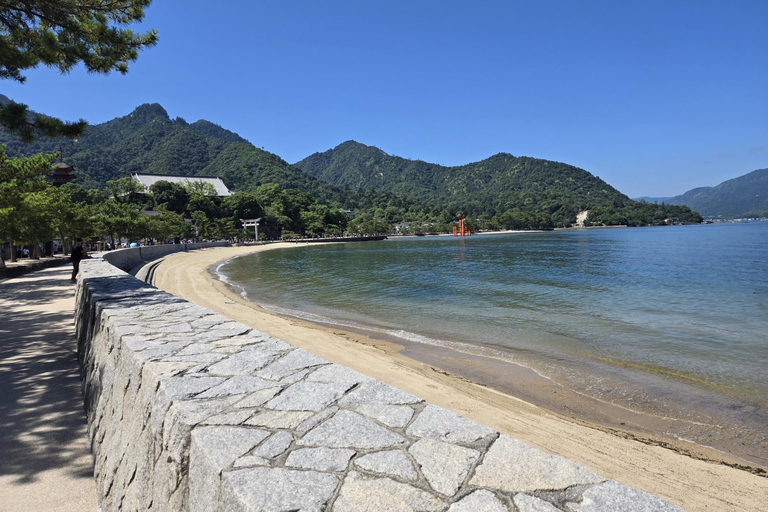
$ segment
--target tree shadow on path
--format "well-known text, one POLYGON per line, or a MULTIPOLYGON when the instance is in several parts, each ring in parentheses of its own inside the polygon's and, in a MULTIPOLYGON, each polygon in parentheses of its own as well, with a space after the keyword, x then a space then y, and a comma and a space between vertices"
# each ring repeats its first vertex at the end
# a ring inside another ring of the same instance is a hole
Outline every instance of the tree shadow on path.
POLYGON ((0 440, 0 476, 11 476, 16 484, 35 483, 40 473, 53 469, 63 470, 72 478, 92 478, 93 474, 80 383, 73 323, 73 286, 69 281, 69 270, 61 268, 45 270, 0 283, 0 440))

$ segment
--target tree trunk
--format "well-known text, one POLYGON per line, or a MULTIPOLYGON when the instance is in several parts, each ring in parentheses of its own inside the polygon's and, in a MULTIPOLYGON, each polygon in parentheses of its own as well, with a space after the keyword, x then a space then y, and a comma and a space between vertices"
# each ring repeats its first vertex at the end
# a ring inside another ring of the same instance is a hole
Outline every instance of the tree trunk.
POLYGON ((10 244, 11 250, 11 262, 17 262, 17 257, 16 246, 12 243, 10 244))

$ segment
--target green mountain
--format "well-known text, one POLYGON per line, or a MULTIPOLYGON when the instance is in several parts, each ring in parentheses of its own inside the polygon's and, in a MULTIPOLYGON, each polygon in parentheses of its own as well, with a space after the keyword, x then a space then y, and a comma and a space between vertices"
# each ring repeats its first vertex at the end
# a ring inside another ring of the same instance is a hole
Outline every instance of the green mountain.
POLYGON ((681 195, 672 198, 667 201, 671 204, 685 204, 698 211, 704 216, 709 217, 735 218, 740 217, 768 217, 768 168, 754 171, 740 177, 729 180, 713 187, 703 187, 695 188, 681 195))
POLYGON ((353 189, 369 187, 389 192, 424 203, 438 205, 452 211, 464 211, 474 215, 489 214, 494 215, 509 211, 526 211, 550 216, 557 226, 575 222, 577 212, 587 210, 594 211, 593 222, 626 223, 650 223, 663 221, 665 214, 654 204, 651 218, 642 217, 636 221, 628 219, 629 210, 646 209, 599 178, 582 169, 564 163, 500 153, 478 162, 451 167, 392 156, 377 148, 352 141, 348 141, 323 153, 316 153, 294 164, 299 168, 320 179, 353 189), (618 217, 613 215, 622 212, 618 217))
POLYGON ((670 203, 668 202, 674 198, 668 196, 666 197, 659 197, 645 196, 634 198, 632 200, 639 201, 643 201, 651 203, 670 203))
POLYGON ((190 124, 181 118, 171 119, 160 104, 144 104, 126 116, 88 127, 86 134, 77 141, 40 139, 28 145, 0 129, 0 144, 5 144, 9 156, 61 152, 63 161, 75 168, 77 181, 85 187, 103 188, 107 181, 129 176, 133 172, 178 175, 218 176, 234 191, 255 191, 261 184, 274 183, 285 189, 302 191, 323 203, 353 209, 360 224, 365 224, 374 232, 384 232, 387 226, 405 223, 417 230, 449 230, 458 213, 471 214, 473 228, 542 228, 572 225, 579 211, 590 210, 587 224, 659 224, 672 217, 695 223, 698 217, 685 207, 634 202, 602 180, 579 168, 562 163, 501 153, 479 162, 450 167, 391 156, 374 147, 348 141, 331 150, 313 155, 292 166, 277 155, 261 150, 238 135, 204 119, 190 124))
POLYGON ((319 180, 290 165, 278 156, 256 147, 238 135, 208 121, 201 120, 191 124, 180 118, 170 119, 164 108, 158 104, 144 104, 128 115, 100 124, 89 126, 84 136, 76 141, 39 139, 31 144, 24 144, 17 138, 0 129, 0 144, 5 144, 9 157, 61 151, 63 161, 75 168, 78 182, 87 187, 103 187, 107 181, 128 176, 133 172, 180 175, 219 176, 233 190, 251 191, 263 183, 279 183, 283 188, 300 190, 324 199, 336 198, 344 194, 342 190, 319 180))

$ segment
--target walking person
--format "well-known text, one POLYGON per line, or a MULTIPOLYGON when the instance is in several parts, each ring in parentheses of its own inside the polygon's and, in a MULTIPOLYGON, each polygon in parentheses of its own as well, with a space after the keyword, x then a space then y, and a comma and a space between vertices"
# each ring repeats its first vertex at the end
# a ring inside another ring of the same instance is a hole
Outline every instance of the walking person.
POLYGON ((87 253, 82 244, 80 239, 78 239, 76 245, 72 248, 71 259, 73 266, 73 270, 71 278, 72 283, 76 281, 76 277, 79 271, 79 266, 81 260, 87 257, 87 253))

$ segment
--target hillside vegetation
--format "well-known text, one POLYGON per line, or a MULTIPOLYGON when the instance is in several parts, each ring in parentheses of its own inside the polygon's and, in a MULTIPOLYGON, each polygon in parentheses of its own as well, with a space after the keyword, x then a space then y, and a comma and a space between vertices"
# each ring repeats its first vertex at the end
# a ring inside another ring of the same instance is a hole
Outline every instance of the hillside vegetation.
POLYGON ((582 169, 567 164, 501 153, 479 162, 456 167, 449 167, 391 156, 376 148, 350 141, 324 153, 316 153, 293 166, 274 154, 258 148, 238 135, 209 121, 202 120, 190 123, 181 118, 171 119, 160 104, 144 104, 128 115, 101 124, 88 126, 85 135, 76 141, 39 139, 28 146, 15 137, 0 131, 0 143, 5 145, 9 157, 61 152, 63 161, 75 168, 79 186, 104 190, 110 183, 136 172, 175 175, 219 176, 232 191, 255 195, 266 184, 305 195, 299 202, 294 197, 260 206, 275 213, 273 232, 279 232, 286 226, 298 234, 322 234, 329 223, 338 227, 338 221, 310 222, 301 220, 300 211, 309 211, 309 204, 319 204, 332 209, 353 210, 354 219, 347 228, 364 233, 450 231, 459 213, 466 213, 473 229, 543 229, 574 224, 578 211, 590 210, 587 224, 623 224, 632 225, 663 224, 668 217, 696 223, 700 217, 685 207, 634 202, 599 178, 582 169), (301 205, 298 209, 289 207, 288 203, 301 205))
POLYGON ((588 221, 594 224, 657 224, 672 216, 695 222, 698 217, 686 208, 647 204, 635 202, 597 177, 584 170, 564 163, 500 153, 482 161, 453 167, 406 159, 390 155, 377 148, 352 141, 348 141, 323 153, 316 153, 296 163, 297 167, 316 177, 334 184, 351 188, 371 188, 387 191, 406 198, 456 212, 466 212, 503 227, 517 227, 510 219, 532 214, 541 219, 550 219, 551 225, 562 226, 574 223, 577 212, 587 210, 591 212, 588 221))
POLYGON ((683 194, 670 199, 668 203, 677 205, 686 204, 708 217, 734 218, 739 217, 768 217, 768 168, 753 171, 743 176, 726 181, 714 187, 701 187, 693 189, 683 194))
POLYGON ((128 115, 101 124, 89 126, 84 136, 76 141, 61 139, 52 140, 40 139, 31 144, 24 144, 17 138, 0 131, 0 143, 5 144, 8 155, 12 157, 31 154, 61 152, 63 160, 77 170, 78 182, 88 188, 103 188, 107 181, 129 176, 132 172, 178 175, 219 176, 232 189, 251 192, 264 183, 277 183, 286 188, 298 189, 318 196, 327 197, 340 194, 340 190, 320 181, 293 167, 276 155, 259 149, 238 135, 208 121, 203 120, 190 124, 181 118, 171 119, 160 104, 144 104, 128 115))

